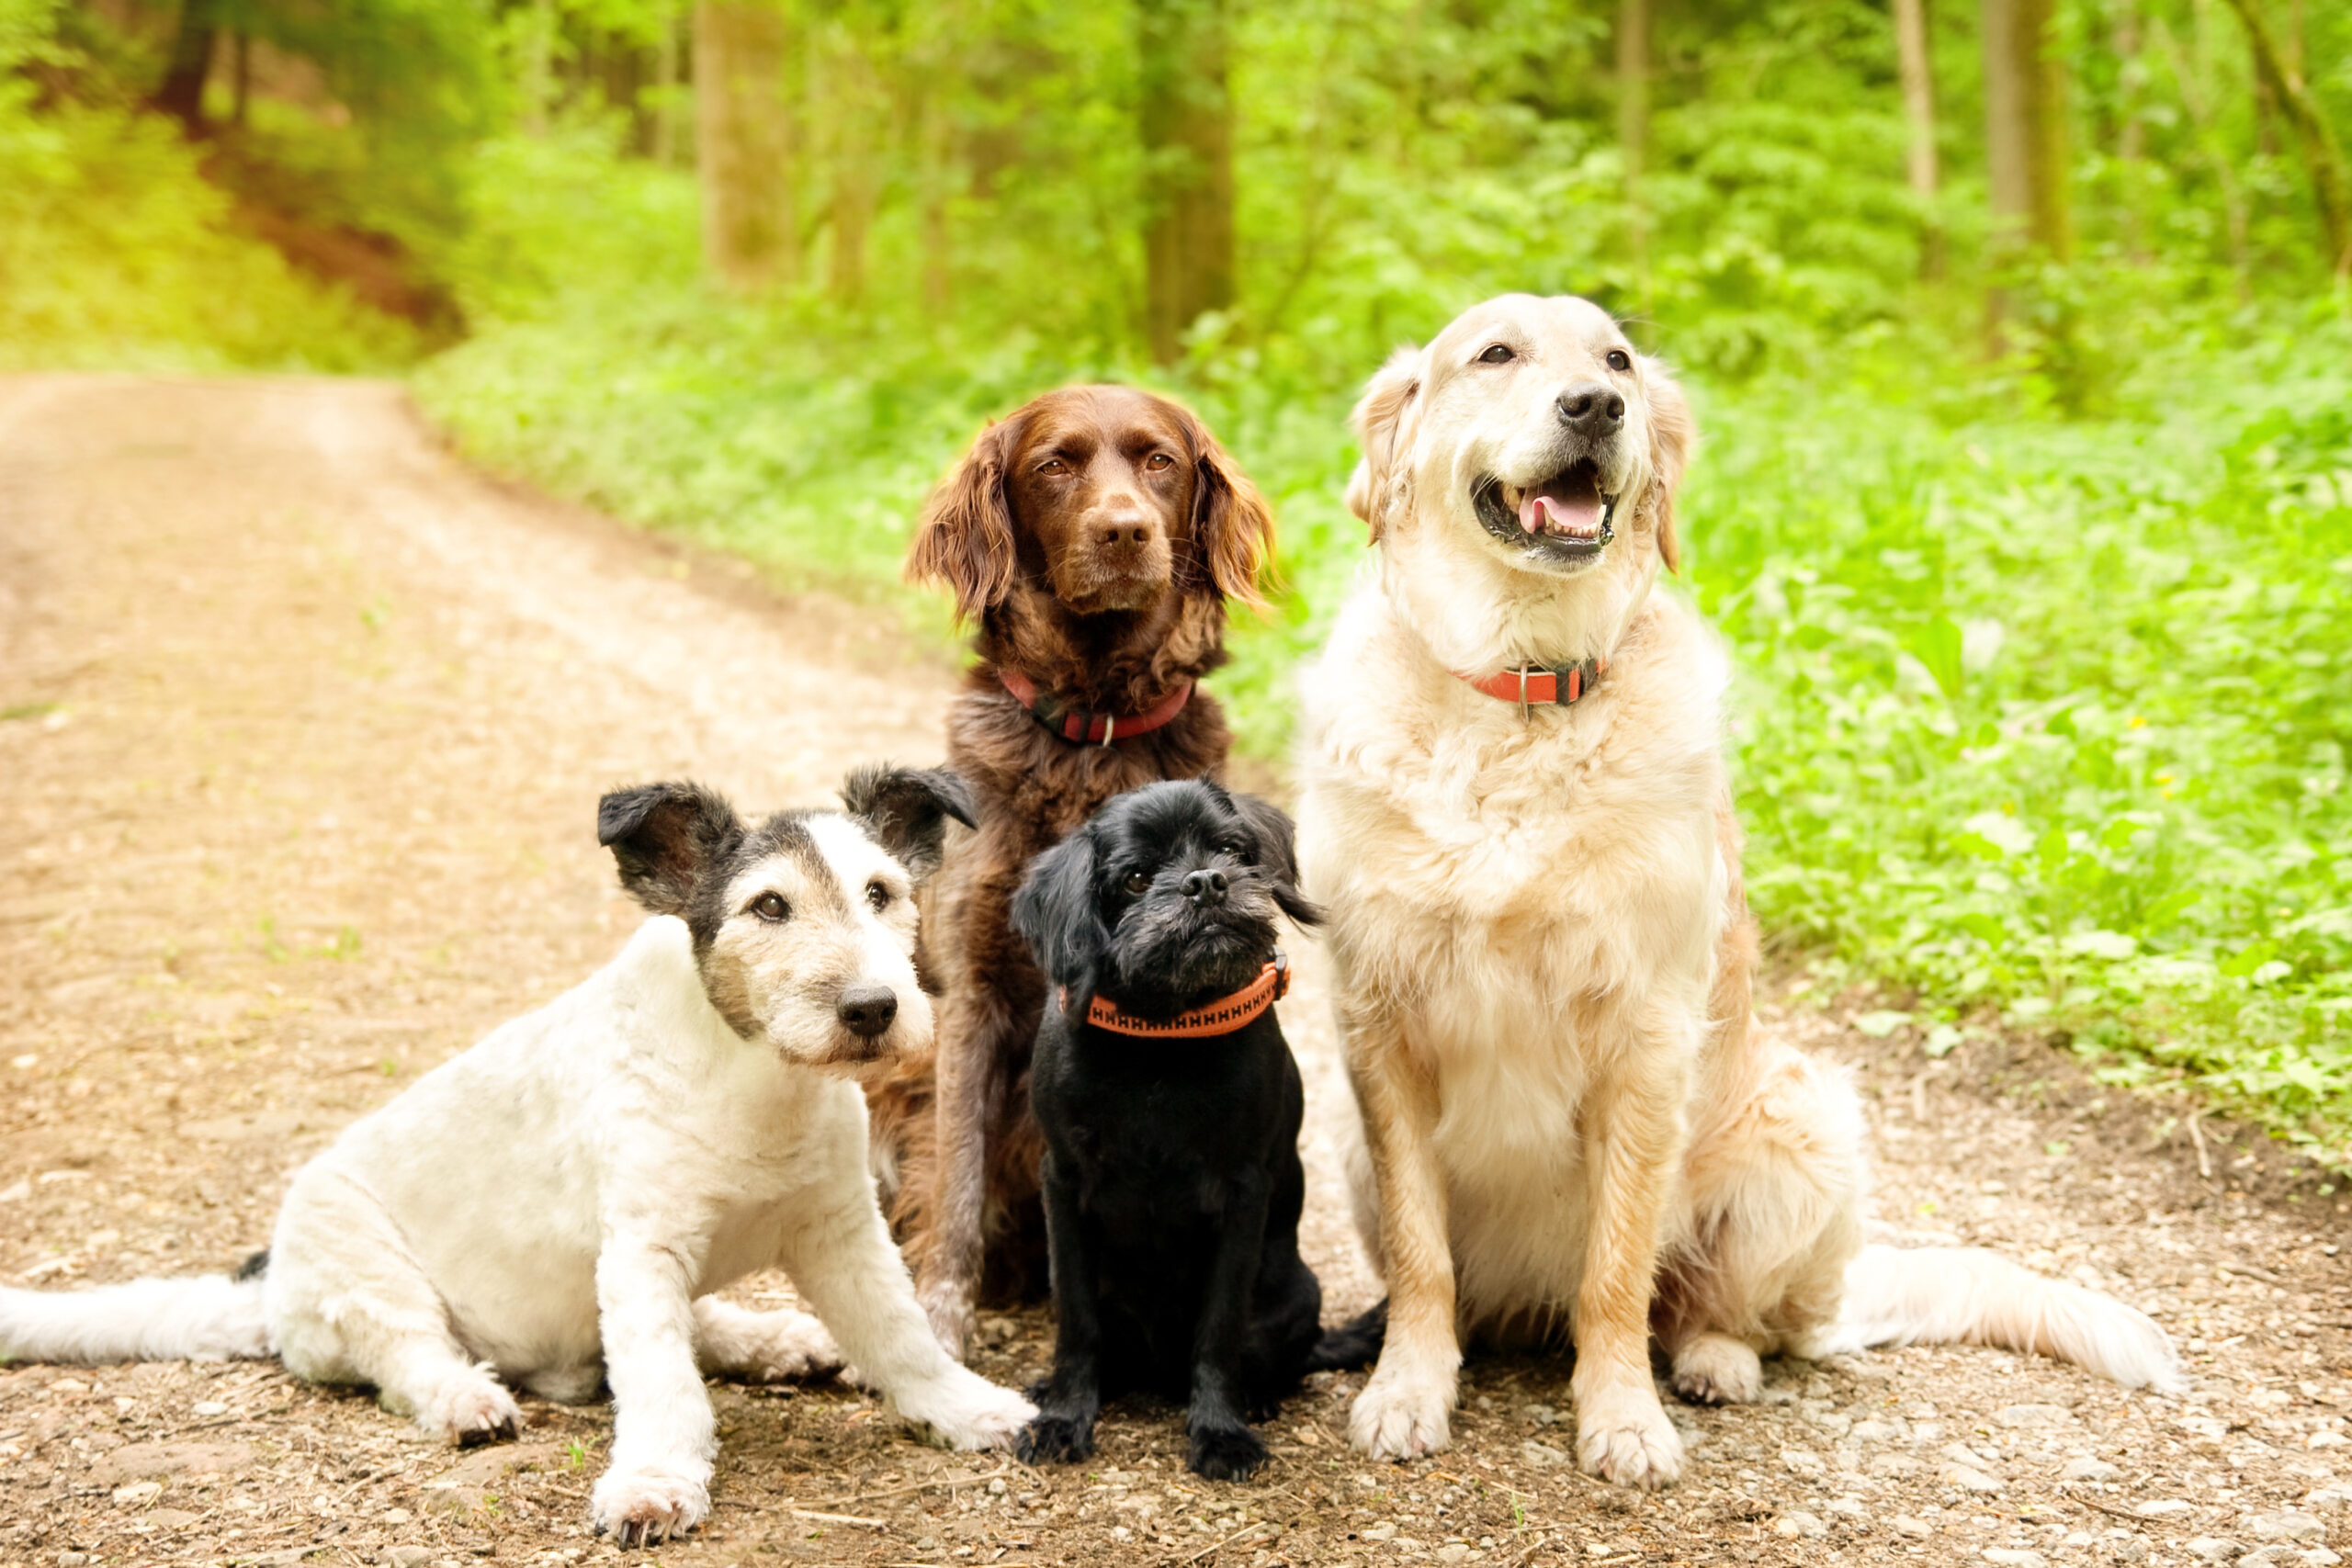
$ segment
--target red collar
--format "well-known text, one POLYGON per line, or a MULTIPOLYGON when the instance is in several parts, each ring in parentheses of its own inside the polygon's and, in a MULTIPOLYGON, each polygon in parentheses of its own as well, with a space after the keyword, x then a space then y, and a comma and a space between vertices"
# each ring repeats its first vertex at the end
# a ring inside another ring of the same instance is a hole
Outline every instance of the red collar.
POLYGON ((1090 1001, 1086 1021, 1097 1027, 1126 1035, 1165 1039, 1217 1036, 1236 1032, 1259 1017, 1287 992, 1291 974, 1285 955, 1278 952, 1248 986, 1234 993, 1182 1013, 1165 1022, 1150 1021, 1126 1013, 1100 994, 1090 1001))
POLYGON ((1532 705, 1571 705, 1589 694, 1607 667, 1607 658, 1597 656, 1572 666, 1550 667, 1532 664, 1481 677, 1455 671, 1456 677, 1486 695, 1519 705, 1524 714, 1532 705))
POLYGON ((1114 739, 1124 739, 1151 731, 1169 723, 1184 708, 1193 692, 1194 682, 1189 679, 1181 682, 1149 710, 1132 716, 1080 710, 1040 691, 1035 682, 1013 670, 1000 668, 997 672, 1001 684, 1041 725, 1062 739, 1076 743, 1111 744, 1114 739))

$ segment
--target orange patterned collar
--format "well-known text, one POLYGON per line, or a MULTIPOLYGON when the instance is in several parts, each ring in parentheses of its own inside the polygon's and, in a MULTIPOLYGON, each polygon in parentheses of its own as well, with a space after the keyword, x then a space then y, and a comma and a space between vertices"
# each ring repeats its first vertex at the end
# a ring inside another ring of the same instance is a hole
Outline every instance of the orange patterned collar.
POLYGON ((1106 998, 1096 996, 1090 1003, 1086 1021, 1096 1027, 1132 1036, 1166 1039, 1217 1036, 1236 1032, 1259 1017, 1288 991, 1290 972, 1286 958, 1279 950, 1253 980, 1241 989, 1162 1022, 1148 1021, 1125 1012, 1106 998))

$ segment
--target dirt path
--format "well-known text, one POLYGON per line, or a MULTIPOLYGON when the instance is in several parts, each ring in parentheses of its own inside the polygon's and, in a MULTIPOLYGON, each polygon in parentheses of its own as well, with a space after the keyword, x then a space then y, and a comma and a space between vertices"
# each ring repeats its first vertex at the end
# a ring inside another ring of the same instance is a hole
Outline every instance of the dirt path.
MULTIPOLYGON (((757 806, 820 799, 852 760, 935 757, 946 676, 838 604, 774 601, 733 570, 483 484, 435 452, 390 389, 362 383, 0 379, 0 1280, 53 1287, 224 1266, 263 1239, 285 1175, 351 1119, 499 1021, 558 993, 606 958, 635 922, 590 831, 596 795, 616 783, 691 772, 757 806)), ((1614 1495, 1567 1469, 1566 1365, 1555 1357, 1474 1360, 1453 1451, 1408 1468, 1363 1464, 1340 1440, 1355 1378, 1328 1379, 1290 1404, 1273 1430, 1278 1461, 1249 1486, 1206 1487, 1184 1475, 1171 1412, 1122 1410, 1086 1472, 1033 1472, 918 1448, 849 1389, 717 1390, 724 1442, 711 1524, 664 1556, 682 1562, 2330 1562, 2352 1537, 2352 1324, 2338 1195, 2281 1183, 2208 1126, 2204 1179, 2188 1137, 2042 1052, 1973 1044, 1928 1073, 1915 1043, 1868 1040, 1808 1012, 1771 1020, 1857 1065, 1880 1138, 1884 1213, 2114 1291, 2154 1311, 2190 1350, 2197 1392, 2182 1402, 2124 1394, 2067 1369, 1985 1350, 1905 1350, 1817 1367, 1776 1363, 1768 1404, 1678 1415, 1693 1444, 1687 1483, 1657 1498, 1614 1495)), ((531 1404, 522 1443, 462 1457, 422 1443, 364 1398, 298 1385, 270 1364, 0 1370, 0 1563, 571 1562, 615 1555, 582 1526, 610 1412, 531 1404)), ((1318 1134, 1309 1248, 1339 1312, 1373 1294, 1318 1134)), ((1335 1068, 1308 953, 1284 1016, 1320 1115, 1331 1111, 1335 1068)), ((1042 1370, 1048 1325, 1035 1314, 991 1321, 983 1370, 1008 1380, 1042 1370)))

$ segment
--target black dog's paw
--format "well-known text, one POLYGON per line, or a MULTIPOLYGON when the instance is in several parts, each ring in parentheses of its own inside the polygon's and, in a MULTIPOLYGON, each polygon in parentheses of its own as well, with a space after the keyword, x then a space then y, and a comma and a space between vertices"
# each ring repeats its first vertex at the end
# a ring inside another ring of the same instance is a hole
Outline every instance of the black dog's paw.
POLYGON ((1267 1450, 1259 1438, 1247 1427, 1204 1427, 1192 1432, 1188 1462, 1190 1470, 1208 1480, 1245 1480, 1261 1466, 1267 1458, 1267 1450))
POLYGON ((1090 1416, 1047 1412, 1039 1416, 1022 1430, 1016 1443, 1016 1455, 1023 1463, 1082 1461, 1095 1453, 1094 1419, 1090 1416))

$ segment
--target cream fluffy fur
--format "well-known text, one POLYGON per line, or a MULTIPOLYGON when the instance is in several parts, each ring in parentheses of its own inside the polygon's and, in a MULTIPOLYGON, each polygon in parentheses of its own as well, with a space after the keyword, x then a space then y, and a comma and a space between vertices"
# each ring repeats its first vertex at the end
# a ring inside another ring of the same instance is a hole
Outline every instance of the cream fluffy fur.
POLYGON ((1608 315, 1583 300, 1511 296, 1472 309, 1423 350, 1401 352, 1373 381, 1357 413, 1365 457, 1348 494, 1380 551, 1303 686, 1300 849, 1306 889, 1327 908, 1340 1027, 1366 1137, 1356 1181, 1360 1222, 1392 1291, 1387 1348, 1352 1412, 1352 1440, 1375 1457, 1414 1456, 1445 1444, 1463 1333, 1574 1336, 1580 1463, 1629 1485, 1673 1480, 1682 1455, 1649 1371, 1653 1327, 1686 1398, 1755 1397, 1761 1353, 1902 1339, 1977 1339, 2068 1355, 2130 1384, 2177 1380, 2169 1342, 2136 1311, 1973 1252, 1908 1253, 1862 1246, 1868 1181, 1859 1105, 1843 1077, 1750 1029, 1747 988, 1754 953, 1720 753, 1725 657, 1679 598, 1651 592, 1663 555, 1671 559, 1671 495, 1693 441, 1684 401, 1661 365, 1636 355, 1608 315), (1582 454, 1617 501, 1617 540, 1587 560, 1552 558, 1480 526, 1472 496, 1487 479, 1532 488, 1582 454), (1608 672, 1578 705, 1521 712, 1455 675, 1605 656, 1608 672), (1569 386, 1598 381, 1626 400, 1622 432, 1580 446, 1555 405, 1569 386))

